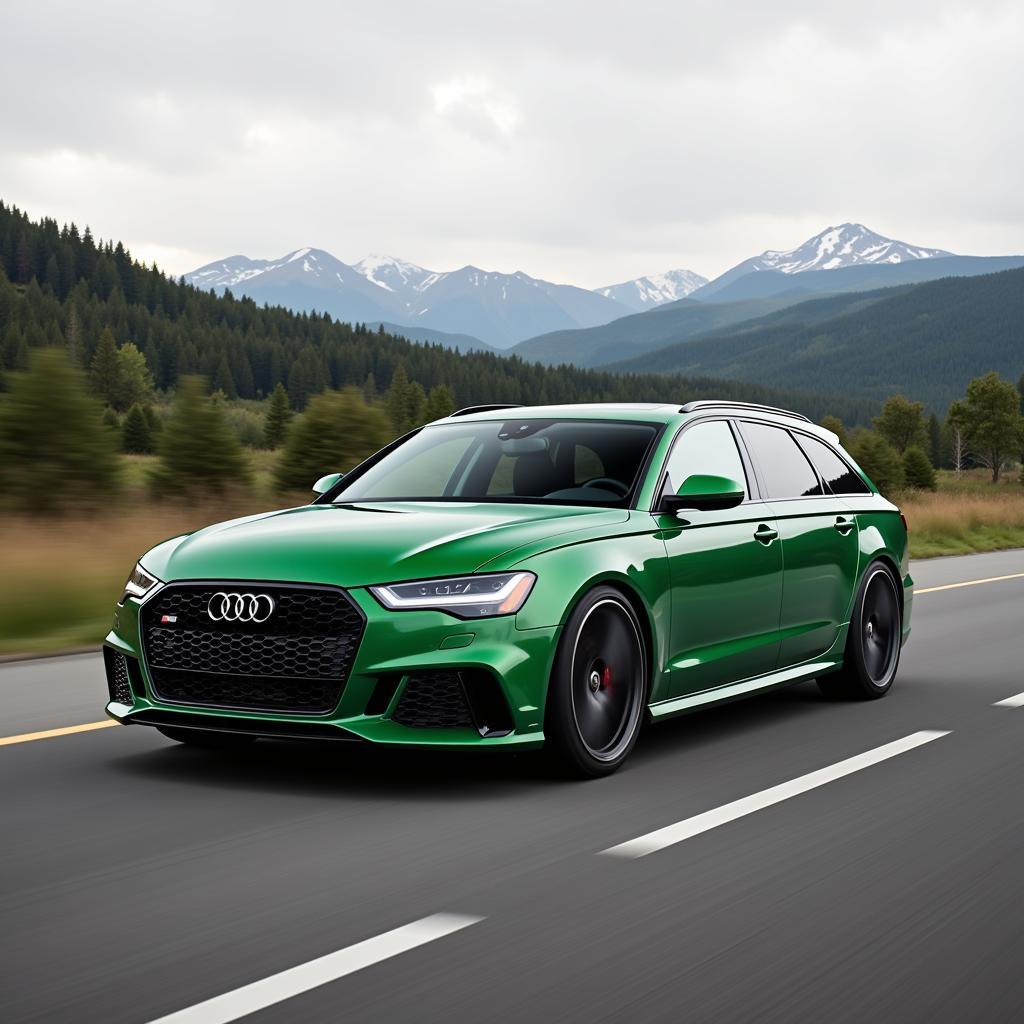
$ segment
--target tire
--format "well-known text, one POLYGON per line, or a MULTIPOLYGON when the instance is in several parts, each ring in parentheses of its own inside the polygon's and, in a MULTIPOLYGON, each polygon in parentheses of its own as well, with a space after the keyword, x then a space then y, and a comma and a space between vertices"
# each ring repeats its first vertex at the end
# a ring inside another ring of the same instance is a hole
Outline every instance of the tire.
POLYGON ((545 723, 546 746, 561 770, 576 778, 592 778, 611 774, 623 763, 635 744, 642 722, 649 684, 643 634, 635 612, 617 590, 608 586, 598 586, 587 593, 569 615, 556 653, 546 706, 545 723))
POLYGON ((167 738, 186 745, 208 749, 228 750, 244 748, 253 743, 258 737, 251 735, 166 726, 156 726, 157 730, 167 738))
POLYGON ((898 668, 902 639, 902 613, 897 582, 892 573, 883 563, 876 561, 871 564, 865 573, 858 591, 848 633, 843 668, 818 680, 819 688, 825 696, 836 699, 865 700, 882 698, 891 688, 898 668))

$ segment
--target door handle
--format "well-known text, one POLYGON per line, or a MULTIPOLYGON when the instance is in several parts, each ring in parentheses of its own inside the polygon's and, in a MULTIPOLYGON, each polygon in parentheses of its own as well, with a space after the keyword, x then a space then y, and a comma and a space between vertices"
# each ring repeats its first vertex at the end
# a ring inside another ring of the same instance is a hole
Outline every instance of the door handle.
POLYGON ((848 535, 854 528, 856 524, 853 520, 849 520, 838 516, 833 526, 838 532, 844 536, 848 535))
POLYGON ((761 524, 753 536, 758 542, 766 546, 770 545, 774 540, 778 538, 778 531, 769 527, 765 524, 761 524))

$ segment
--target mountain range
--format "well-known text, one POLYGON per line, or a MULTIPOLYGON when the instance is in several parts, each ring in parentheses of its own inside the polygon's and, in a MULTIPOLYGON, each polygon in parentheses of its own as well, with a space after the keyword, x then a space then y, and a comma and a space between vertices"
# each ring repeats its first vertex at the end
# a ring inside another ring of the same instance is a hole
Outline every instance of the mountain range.
POLYGON ((274 260, 255 260, 238 254, 202 267, 184 276, 187 283, 221 292, 228 289, 256 300, 298 311, 318 311, 348 322, 379 322, 462 335, 481 348, 506 348, 518 341, 545 331, 601 325, 633 311, 631 306, 594 291, 533 278, 521 272, 509 274, 486 271, 470 265, 451 272, 436 272, 393 257, 369 256, 350 266, 324 250, 304 247, 274 260))
POLYGON ((942 416, 952 400, 960 396, 970 379, 992 370, 1016 383, 1024 369, 1024 262, 1021 258, 1017 269, 966 277, 956 276, 867 292, 853 292, 812 299, 679 341, 605 368, 630 373, 683 373, 814 391, 840 392, 879 401, 898 391, 922 401, 942 416))
POLYGON ((507 275, 470 266, 442 273, 390 256, 368 256, 349 266, 323 249, 302 248, 275 260, 255 260, 238 254, 188 273, 186 281, 204 289, 227 290, 298 311, 321 311, 343 321, 380 325, 413 341, 438 343, 461 351, 509 348, 524 359, 553 365, 608 366, 675 344, 754 321, 816 297, 875 291, 950 277, 969 277, 1024 266, 1023 257, 971 257, 887 238, 856 222, 827 227, 792 250, 768 250, 742 261, 711 281, 689 270, 672 270, 593 290, 541 280, 520 272, 507 275))

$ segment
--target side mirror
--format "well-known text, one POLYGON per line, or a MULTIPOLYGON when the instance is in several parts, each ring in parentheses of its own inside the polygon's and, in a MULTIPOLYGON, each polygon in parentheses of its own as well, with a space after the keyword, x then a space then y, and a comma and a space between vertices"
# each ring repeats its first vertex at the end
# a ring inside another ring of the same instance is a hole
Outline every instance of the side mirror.
POLYGON ((323 494, 332 488, 343 478, 345 474, 340 472, 335 472, 323 476, 314 483, 312 490, 318 494, 323 494))
POLYGON ((674 514, 683 510, 722 510, 736 507, 744 501, 745 493, 743 486, 733 479, 714 475, 696 474, 688 477, 679 489, 678 494, 667 494, 663 496, 658 511, 663 513, 674 514))

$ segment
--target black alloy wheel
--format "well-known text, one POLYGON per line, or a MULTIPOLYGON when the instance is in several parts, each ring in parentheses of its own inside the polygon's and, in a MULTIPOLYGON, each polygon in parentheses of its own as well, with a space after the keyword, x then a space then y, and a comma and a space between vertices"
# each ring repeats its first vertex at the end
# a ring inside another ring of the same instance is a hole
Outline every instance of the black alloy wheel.
POLYGON ((647 667, 642 633, 635 611, 616 589, 602 585, 587 593, 569 617, 559 647, 549 694, 545 735, 564 766, 577 776, 607 775, 621 764, 635 743, 641 725, 647 689, 647 667))
POLYGON ((847 699, 874 699, 885 695, 891 687, 896 675, 902 642, 902 612, 896 581, 891 571, 882 562, 874 562, 868 569, 859 588, 848 632, 844 664, 840 671, 822 677, 817 684, 826 696, 847 699))

